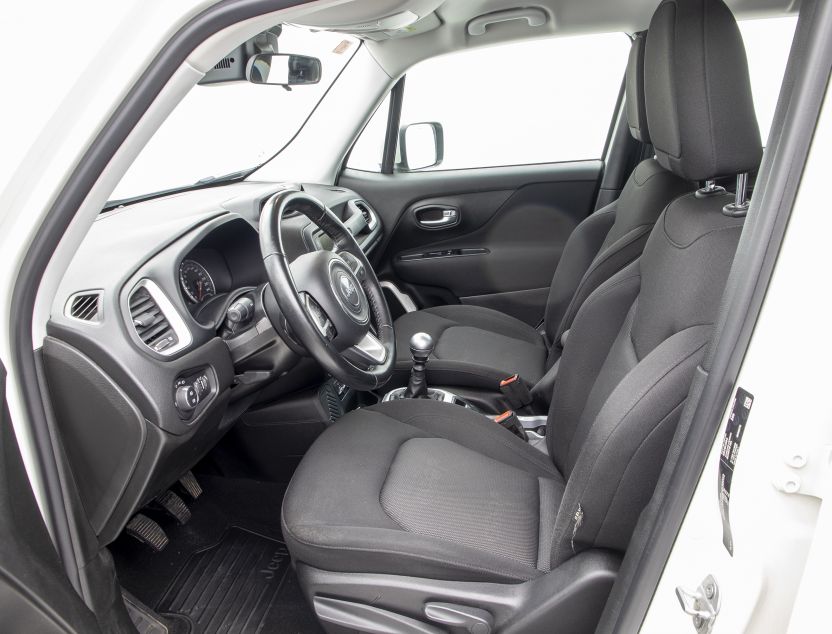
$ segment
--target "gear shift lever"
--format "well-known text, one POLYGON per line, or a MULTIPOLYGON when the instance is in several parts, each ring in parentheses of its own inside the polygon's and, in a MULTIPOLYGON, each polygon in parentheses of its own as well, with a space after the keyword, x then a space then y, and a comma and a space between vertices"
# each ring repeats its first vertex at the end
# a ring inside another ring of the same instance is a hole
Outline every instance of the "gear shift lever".
POLYGON ((432 338, 429 334, 422 332, 418 332, 412 336, 409 343, 413 362, 409 382, 404 394, 404 398, 428 398, 428 393, 426 377, 426 364, 428 359, 434 348, 434 342, 432 338))

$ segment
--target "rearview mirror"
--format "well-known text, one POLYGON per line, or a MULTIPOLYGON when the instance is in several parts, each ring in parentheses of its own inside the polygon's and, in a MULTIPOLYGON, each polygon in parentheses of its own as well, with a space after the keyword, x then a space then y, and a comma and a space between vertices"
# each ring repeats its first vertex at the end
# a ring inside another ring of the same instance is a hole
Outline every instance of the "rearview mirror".
POLYGON ((246 69, 246 77, 250 83, 289 86, 319 83, 321 76, 321 61, 317 58, 298 55, 264 53, 255 55, 249 59, 246 69))
POLYGON ((421 122, 407 125, 401 128, 399 134, 399 152, 400 156, 399 169, 403 171, 414 171, 437 166, 442 162, 444 155, 444 137, 442 125, 437 122, 421 122))

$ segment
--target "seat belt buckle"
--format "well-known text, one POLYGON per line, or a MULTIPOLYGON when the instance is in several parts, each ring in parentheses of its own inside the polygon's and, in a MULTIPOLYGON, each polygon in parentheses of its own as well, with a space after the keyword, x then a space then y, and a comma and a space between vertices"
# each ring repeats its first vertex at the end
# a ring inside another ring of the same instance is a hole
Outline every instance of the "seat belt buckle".
POLYGON ((508 402, 512 409, 518 409, 530 404, 533 400, 530 390, 517 374, 502 380, 499 385, 499 389, 508 402))
POLYGON ((525 441, 528 441, 528 436, 519 419, 513 410, 507 410, 494 418, 495 422, 525 441))

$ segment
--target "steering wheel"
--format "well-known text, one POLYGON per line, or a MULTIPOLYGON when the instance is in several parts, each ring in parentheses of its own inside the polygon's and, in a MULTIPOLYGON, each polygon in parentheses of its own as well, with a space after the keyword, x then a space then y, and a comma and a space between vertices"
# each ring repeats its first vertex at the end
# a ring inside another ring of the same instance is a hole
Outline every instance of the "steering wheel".
POLYGON ((265 300, 266 311, 277 332, 286 332, 280 316, 289 326, 289 339, 295 335, 308 354, 317 360, 327 372, 346 385, 361 390, 374 390, 387 382, 393 371, 395 356, 395 340, 391 315, 378 280, 364 253, 349 230, 323 203, 303 192, 287 190, 276 193, 265 203, 259 222, 260 246, 268 280, 279 310, 265 300), (290 262, 285 249, 281 229, 282 221, 287 209, 301 213, 324 232, 334 243, 333 251, 321 250, 303 254, 290 262))

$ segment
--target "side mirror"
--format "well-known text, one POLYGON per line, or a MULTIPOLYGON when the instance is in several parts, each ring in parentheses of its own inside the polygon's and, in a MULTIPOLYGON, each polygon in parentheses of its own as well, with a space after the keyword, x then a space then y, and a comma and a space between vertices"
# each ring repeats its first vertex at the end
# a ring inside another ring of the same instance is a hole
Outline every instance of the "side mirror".
POLYGON ((406 125, 399 130, 399 147, 400 161, 398 166, 401 171, 415 171, 440 165, 444 157, 444 135, 442 125, 437 122, 422 122, 406 125))
POLYGON ((246 69, 246 78, 250 83, 259 84, 289 86, 319 83, 321 76, 321 61, 317 58, 298 55, 264 53, 255 55, 249 59, 246 69))

